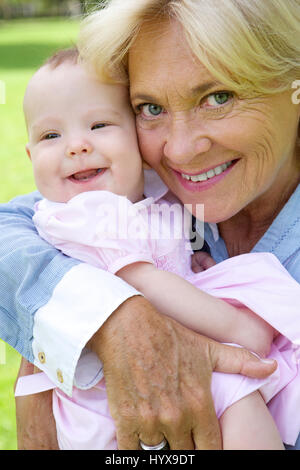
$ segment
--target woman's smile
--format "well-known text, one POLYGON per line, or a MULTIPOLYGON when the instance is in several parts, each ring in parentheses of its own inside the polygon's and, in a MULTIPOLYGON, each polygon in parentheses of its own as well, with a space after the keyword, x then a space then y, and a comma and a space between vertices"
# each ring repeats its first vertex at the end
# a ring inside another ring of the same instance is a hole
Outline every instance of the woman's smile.
POLYGON ((238 160, 233 160, 235 161, 230 161, 209 169, 206 171, 199 173, 192 173, 194 174, 185 173, 174 170, 172 170, 176 176, 178 180, 185 190, 193 192, 198 192, 205 191, 209 189, 214 185, 218 183, 224 179, 231 171, 235 165, 238 160))

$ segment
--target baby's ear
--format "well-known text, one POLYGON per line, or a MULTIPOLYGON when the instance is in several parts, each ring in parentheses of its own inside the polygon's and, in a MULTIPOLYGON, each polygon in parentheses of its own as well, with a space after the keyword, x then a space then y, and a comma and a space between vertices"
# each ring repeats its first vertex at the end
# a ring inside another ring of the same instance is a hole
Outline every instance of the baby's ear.
POLYGON ((29 148, 29 144, 26 144, 25 148, 26 150, 26 152, 30 160, 31 160, 31 153, 29 148))
POLYGON ((147 170, 151 170, 152 168, 148 163, 143 160, 143 164, 142 162, 143 166, 143 169, 147 170))

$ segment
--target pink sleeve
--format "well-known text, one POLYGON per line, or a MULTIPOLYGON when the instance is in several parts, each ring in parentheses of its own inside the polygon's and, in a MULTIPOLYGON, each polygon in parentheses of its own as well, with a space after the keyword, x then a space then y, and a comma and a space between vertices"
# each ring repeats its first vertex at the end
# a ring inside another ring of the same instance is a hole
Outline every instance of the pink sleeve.
POLYGON ((67 255, 97 267, 115 273, 124 266, 140 261, 154 263, 152 253, 152 245, 149 240, 147 210, 141 205, 133 204, 125 197, 116 195, 106 191, 93 191, 79 194, 66 203, 54 203, 46 201, 39 205, 33 219, 40 235, 47 241, 67 255))

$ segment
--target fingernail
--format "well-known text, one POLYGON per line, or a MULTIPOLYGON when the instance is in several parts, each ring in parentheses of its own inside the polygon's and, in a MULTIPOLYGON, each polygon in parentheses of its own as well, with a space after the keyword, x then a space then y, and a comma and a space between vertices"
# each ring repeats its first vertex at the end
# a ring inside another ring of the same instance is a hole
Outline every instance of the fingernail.
POLYGON ((273 359, 268 359, 262 358, 264 359, 260 358, 258 359, 262 360, 260 361, 267 364, 271 364, 275 362, 273 359))
POLYGON ((256 357, 262 362, 268 364, 272 364, 274 361, 274 359, 262 358, 256 353, 252 351, 251 350, 251 354, 252 354, 256 357))

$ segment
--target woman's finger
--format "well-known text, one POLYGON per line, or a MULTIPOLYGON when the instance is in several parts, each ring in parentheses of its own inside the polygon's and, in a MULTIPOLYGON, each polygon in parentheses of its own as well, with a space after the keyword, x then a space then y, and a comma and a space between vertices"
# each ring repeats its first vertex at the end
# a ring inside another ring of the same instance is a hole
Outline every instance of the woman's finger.
POLYGON ((214 407, 209 406, 208 410, 196 419, 196 423, 193 430, 193 437, 195 445, 195 449, 200 450, 222 450, 222 439, 218 420, 214 411, 214 407), (210 410, 210 413, 207 411, 210 410))
POLYGON ((128 433, 123 431, 118 430, 118 427, 116 430, 116 436, 118 444, 118 450, 140 450, 139 441, 138 435, 130 432, 128 428, 128 433))
POLYGON ((213 370, 219 372, 237 374, 241 374, 250 377, 259 379, 267 377, 275 371, 277 367, 277 361, 270 359, 260 359, 257 355, 250 352, 243 348, 221 344, 210 339, 209 345, 211 361, 213 370))

